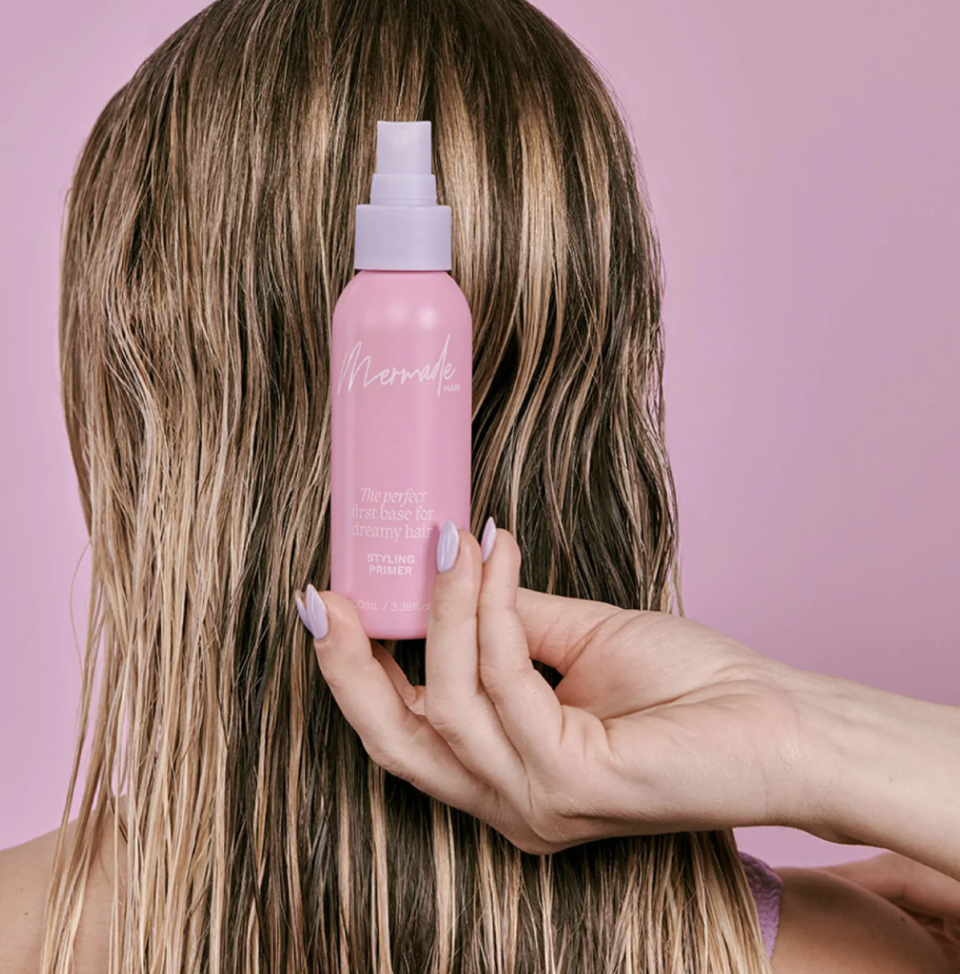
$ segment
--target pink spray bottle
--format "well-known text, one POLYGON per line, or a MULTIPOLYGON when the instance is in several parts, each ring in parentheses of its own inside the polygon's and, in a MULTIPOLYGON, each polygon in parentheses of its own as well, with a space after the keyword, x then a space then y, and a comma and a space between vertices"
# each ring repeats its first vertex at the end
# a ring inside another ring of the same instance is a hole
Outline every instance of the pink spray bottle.
POLYGON ((370 204, 356 206, 355 267, 358 271, 338 299, 332 318, 331 589, 354 602, 368 637, 380 639, 425 638, 436 569, 436 549, 441 525, 450 517, 461 530, 471 528, 472 386, 472 319, 468 302, 451 275, 451 207, 437 205, 436 179, 432 171, 431 121, 377 122, 376 160, 370 204))

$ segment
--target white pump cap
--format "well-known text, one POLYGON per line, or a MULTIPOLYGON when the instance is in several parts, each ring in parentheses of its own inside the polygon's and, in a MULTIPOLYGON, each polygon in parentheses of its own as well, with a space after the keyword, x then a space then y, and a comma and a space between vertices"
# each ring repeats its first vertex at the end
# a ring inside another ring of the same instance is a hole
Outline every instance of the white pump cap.
POLYGON ((354 265, 356 269, 413 270, 451 270, 451 207, 437 205, 436 178, 432 171, 431 121, 399 122, 377 121, 376 171, 372 178, 371 203, 356 206, 354 265))

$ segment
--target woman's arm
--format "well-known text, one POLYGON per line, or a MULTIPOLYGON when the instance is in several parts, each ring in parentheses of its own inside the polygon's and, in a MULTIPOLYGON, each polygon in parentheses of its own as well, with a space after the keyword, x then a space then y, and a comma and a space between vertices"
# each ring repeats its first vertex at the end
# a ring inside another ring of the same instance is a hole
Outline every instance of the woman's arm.
POLYGON ((688 618, 535 592, 519 586, 520 549, 511 534, 501 528, 486 559, 472 533, 460 530, 454 564, 436 575, 425 650, 425 685, 413 687, 384 647, 367 639, 354 606, 343 595, 311 589, 301 617, 312 632, 320 668, 341 709, 375 762, 437 798, 486 821, 526 852, 547 853, 601 837, 764 824, 793 826, 834 841, 881 845, 960 879, 960 710, 788 667, 688 618), (563 676, 554 690, 532 664, 537 659, 563 676))
POLYGON ((835 842, 860 843, 891 849, 960 880, 960 709, 909 698, 848 681, 768 663, 763 666, 768 678, 794 699, 803 723, 804 754, 800 763, 806 780, 800 793, 807 796, 787 822, 771 823, 792 825, 835 842))

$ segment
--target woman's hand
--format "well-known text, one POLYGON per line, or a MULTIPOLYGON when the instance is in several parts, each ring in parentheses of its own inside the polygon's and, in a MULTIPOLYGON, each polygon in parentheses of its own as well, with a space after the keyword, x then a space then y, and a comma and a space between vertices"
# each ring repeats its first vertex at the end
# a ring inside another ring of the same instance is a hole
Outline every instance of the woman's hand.
POLYGON ((485 564, 476 538, 448 523, 445 543, 460 548, 452 568, 437 574, 426 640, 426 686, 412 686, 384 646, 367 639, 354 606, 342 595, 324 592, 329 631, 314 642, 321 670, 340 707, 374 762, 434 797, 484 820, 525 852, 546 853, 602 837, 786 821, 792 806, 807 799, 798 773, 798 717, 790 694, 777 684, 778 666, 704 625, 665 613, 621 609, 606 603, 551 596, 518 587, 520 551, 511 533, 500 529, 485 564), (531 663, 535 658, 558 670, 563 677, 555 691, 531 663))
POLYGON ((940 872, 898 854, 888 852, 866 859, 828 867, 827 871, 852 881, 900 907, 929 931, 960 972, 960 882, 940 872))

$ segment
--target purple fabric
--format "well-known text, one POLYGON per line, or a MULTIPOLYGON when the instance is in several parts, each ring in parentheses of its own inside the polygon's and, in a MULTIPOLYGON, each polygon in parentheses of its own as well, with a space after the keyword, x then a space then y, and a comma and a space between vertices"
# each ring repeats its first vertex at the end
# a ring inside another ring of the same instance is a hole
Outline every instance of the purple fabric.
POLYGON ((741 850, 739 854, 744 866, 747 880, 757 905, 759 922, 767 955, 771 957, 778 929, 780 905, 783 883, 779 876, 763 861, 741 850))

